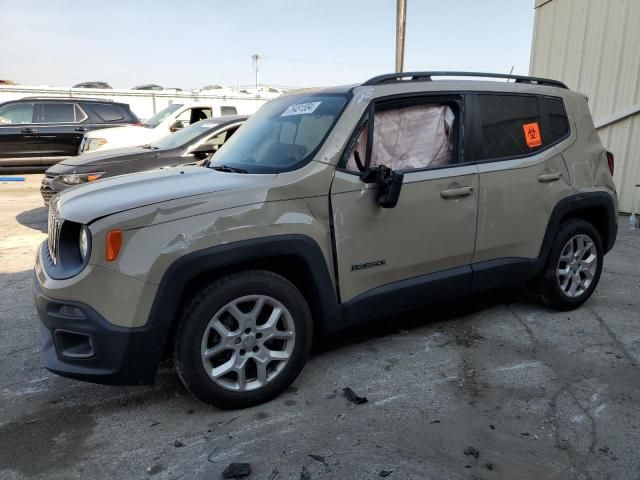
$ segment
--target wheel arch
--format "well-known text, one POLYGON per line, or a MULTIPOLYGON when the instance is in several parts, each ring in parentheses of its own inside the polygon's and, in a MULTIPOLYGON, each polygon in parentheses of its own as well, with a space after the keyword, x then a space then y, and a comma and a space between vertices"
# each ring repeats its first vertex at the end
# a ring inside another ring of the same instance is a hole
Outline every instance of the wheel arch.
POLYGON ((268 270, 283 276, 299 288, 309 303, 314 323, 314 330, 320 333, 330 329, 339 322, 339 309, 335 289, 322 251, 317 243, 307 235, 281 235, 270 237, 241 241, 209 248, 187 254, 174 262, 163 275, 149 316, 148 325, 154 331, 153 340, 155 353, 159 361, 171 346, 171 342, 178 322, 177 315, 180 309, 199 288, 228 274, 246 270, 268 270))
POLYGON ((605 254, 609 252, 615 243, 617 232, 617 213, 612 195, 606 192, 599 191, 597 192, 583 192, 564 198, 557 204, 552 212, 543 241, 540 254, 538 259, 539 269, 543 267, 551 249, 554 236, 558 229, 560 224, 570 219, 583 219, 594 225, 601 237, 605 254))

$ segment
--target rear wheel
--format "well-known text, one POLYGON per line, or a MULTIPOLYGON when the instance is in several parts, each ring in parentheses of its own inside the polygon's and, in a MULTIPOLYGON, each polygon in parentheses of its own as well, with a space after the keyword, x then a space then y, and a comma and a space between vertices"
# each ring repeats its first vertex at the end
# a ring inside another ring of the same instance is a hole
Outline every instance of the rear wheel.
POLYGON ((310 311, 302 294, 285 278, 268 271, 248 271, 230 275, 203 288, 185 309, 177 332, 174 354, 174 362, 179 376, 189 391, 201 400, 222 408, 242 408, 270 400, 287 388, 302 370, 310 349, 312 338, 312 324, 310 311))
POLYGON ((576 308, 581 305, 590 297, 597 285, 601 274, 603 263, 603 250, 601 238, 595 227, 588 222, 578 219, 573 219, 561 224, 553 242, 547 263, 541 277, 536 281, 535 292, 538 299, 548 307, 560 310, 568 310, 576 308))

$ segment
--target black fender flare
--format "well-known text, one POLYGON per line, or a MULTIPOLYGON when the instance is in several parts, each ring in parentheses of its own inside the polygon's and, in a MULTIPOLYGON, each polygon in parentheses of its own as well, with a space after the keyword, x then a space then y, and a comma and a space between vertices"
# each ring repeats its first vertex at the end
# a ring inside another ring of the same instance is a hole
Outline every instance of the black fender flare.
POLYGON ((579 212, 596 208, 605 210, 607 221, 605 226, 606 230, 606 235, 603 239, 604 252, 607 253, 612 249, 616 239, 618 226, 617 221, 617 214, 612 194, 604 191, 594 191, 592 192, 584 192, 576 194, 563 198, 554 208, 551 214, 543 240, 537 262, 537 267, 541 270, 546 262, 549 253, 551 249, 554 236, 562 220, 568 216, 576 213, 579 217, 579 212))
POLYGON ((317 300, 312 307, 315 313, 314 321, 318 322, 317 328, 322 332, 332 328, 340 322, 340 311, 334 286, 323 254, 318 244, 307 235, 285 234, 224 244, 189 253, 176 260, 164 273, 155 296, 146 325, 140 328, 147 331, 145 354, 149 360, 149 366, 153 366, 153 377, 161 359, 167 339, 176 318, 185 289, 189 282, 201 274, 249 262, 284 256, 294 256, 303 261, 314 277, 312 282, 313 294, 317 300))

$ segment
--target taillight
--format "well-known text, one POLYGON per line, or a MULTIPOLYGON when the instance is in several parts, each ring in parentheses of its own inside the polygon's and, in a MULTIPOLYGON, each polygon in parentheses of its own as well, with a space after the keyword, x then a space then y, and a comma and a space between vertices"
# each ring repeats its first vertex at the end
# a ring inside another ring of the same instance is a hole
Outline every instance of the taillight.
POLYGON ((142 126, 142 123, 140 122, 134 122, 136 123, 132 123, 129 125, 134 126, 142 126))
POLYGON ((612 176, 614 173, 614 156, 612 152, 608 151, 607 150, 606 155, 608 167, 612 176))

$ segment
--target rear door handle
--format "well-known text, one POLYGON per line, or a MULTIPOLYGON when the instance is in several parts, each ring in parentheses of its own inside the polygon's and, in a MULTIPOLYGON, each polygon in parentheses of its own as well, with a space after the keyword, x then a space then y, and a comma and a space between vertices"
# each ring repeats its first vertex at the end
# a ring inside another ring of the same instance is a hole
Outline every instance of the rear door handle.
POLYGON ((78 127, 73 130, 76 132, 85 132, 88 130, 84 127, 78 127))
POLYGON ((473 187, 466 186, 464 187, 454 188, 443 190, 440 193, 441 197, 447 199, 452 198, 456 198, 471 195, 473 192, 473 187))
POLYGON ((554 172, 552 173, 542 174, 538 177, 538 181, 543 183, 552 182, 561 178, 562 174, 559 172, 554 172))
POLYGON ((23 128, 22 130, 21 128, 21 133, 31 134, 36 133, 36 130, 32 128, 23 128))

